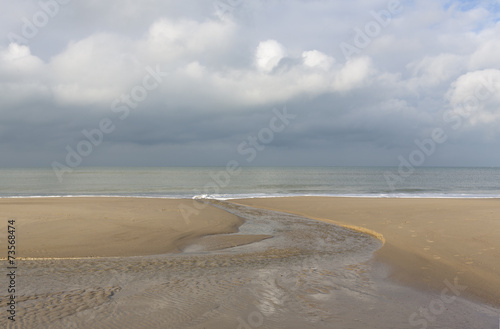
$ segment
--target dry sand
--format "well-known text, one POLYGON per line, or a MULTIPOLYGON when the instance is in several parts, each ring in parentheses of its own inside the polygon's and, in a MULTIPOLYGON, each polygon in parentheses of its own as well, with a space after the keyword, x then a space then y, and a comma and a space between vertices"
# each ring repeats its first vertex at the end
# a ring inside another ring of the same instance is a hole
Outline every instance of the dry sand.
MULTIPOLYGON (((194 240, 207 235, 236 232, 243 221, 235 216, 217 208, 189 200, 130 198, 71 198, 57 197, 59 198, 0 199, 0 232, 5 236, 7 229, 7 219, 16 219, 17 239, 17 257, 34 258, 68 258, 110 256, 127 256, 161 254, 171 252, 178 252, 194 240), (190 208, 198 211, 193 202, 202 209, 198 213, 192 212, 186 221, 182 215, 181 209, 187 212, 190 208)), ((6 239, 0 239, 0 250, 6 250, 6 239)), ((241 243, 250 243, 252 239, 246 238, 241 243)), ((255 237, 256 242, 263 237, 255 237)), ((230 241, 234 245, 240 241, 230 241)))
POLYGON ((409 285, 441 291, 445 287, 444 280, 452 282, 458 276, 458 284, 468 286, 463 295, 479 299, 496 307, 500 306, 500 199, 398 199, 364 198, 301 197, 252 199, 234 201, 240 204, 261 208, 292 213, 315 219, 358 229, 372 234, 384 240, 384 246, 375 253, 376 258, 393 266, 392 278, 409 285))

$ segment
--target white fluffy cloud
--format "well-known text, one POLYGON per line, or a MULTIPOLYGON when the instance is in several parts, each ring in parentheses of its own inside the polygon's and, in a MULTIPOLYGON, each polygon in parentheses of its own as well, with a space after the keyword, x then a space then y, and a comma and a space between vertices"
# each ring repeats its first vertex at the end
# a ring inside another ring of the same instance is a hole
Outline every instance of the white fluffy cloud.
POLYGON ((9 81, 15 80, 20 77, 24 77, 28 78, 37 74, 44 64, 40 59, 31 54, 29 47, 12 43, 5 49, 3 50, 0 49, 0 69, 2 73, 0 79, 5 81, 5 80, 9 79, 9 81))
POLYGON ((256 51, 255 58, 257 68, 261 71, 267 73, 273 70, 286 55, 286 52, 284 48, 280 43, 275 40, 268 40, 259 43, 256 51))
POLYGON ((466 119, 471 125, 475 126, 483 124, 488 125, 494 123, 497 125, 500 124, 500 70, 494 69, 488 69, 465 73, 453 82, 448 93, 448 97, 454 113, 466 119))
MULTIPOLYGON (((164 101, 177 99, 176 104, 182 106, 183 101, 174 85, 188 86, 192 82, 203 83, 195 90, 191 90, 189 94, 207 98, 209 93, 221 102, 237 107, 287 101, 301 95, 315 95, 339 91, 344 92, 367 83, 367 79, 372 71, 370 58, 361 57, 337 66, 333 58, 317 50, 303 51, 300 57, 288 57, 286 48, 276 40, 267 40, 259 42, 254 51, 256 67, 239 68, 222 66, 210 60, 210 54, 221 52, 235 41, 234 24, 230 22, 206 21, 201 23, 185 20, 171 21, 162 19, 153 23, 146 34, 138 39, 132 40, 116 34, 104 33, 95 34, 75 42, 70 42, 66 48, 46 63, 31 54, 29 47, 11 43, 2 53, 1 62, 10 70, 20 69, 30 72, 33 78, 45 77, 45 88, 51 91, 51 98, 60 105, 107 105, 128 91, 141 80, 145 73, 145 66, 157 63, 166 71, 174 72, 175 78, 161 86, 164 101), (289 59, 293 63, 272 74, 283 59, 289 59)), ((188 97, 183 105, 192 105, 194 98, 188 97)), ((31 93, 33 86, 26 86, 31 93)), ((253 56, 250 49, 248 56, 253 56)))
POLYGON ((360 57, 348 61, 342 69, 338 73, 335 78, 333 85, 335 90, 346 91, 361 85, 363 84, 367 84, 371 81, 368 80, 370 75, 373 71, 370 58, 368 57, 360 57))
POLYGON ((335 59, 317 50, 312 50, 310 51, 304 51, 302 54, 303 61, 306 66, 313 68, 320 68, 326 71, 328 71, 332 65, 335 61, 335 59))

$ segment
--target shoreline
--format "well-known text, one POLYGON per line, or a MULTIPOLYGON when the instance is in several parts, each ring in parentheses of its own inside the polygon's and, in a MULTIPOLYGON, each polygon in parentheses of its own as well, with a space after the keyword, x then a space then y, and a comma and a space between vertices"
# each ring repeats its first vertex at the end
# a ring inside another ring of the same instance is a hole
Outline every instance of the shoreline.
POLYGON ((444 193, 428 194, 391 194, 381 193, 379 194, 272 194, 268 195, 252 194, 235 194, 231 197, 218 195, 217 196, 179 195, 117 195, 107 194, 69 195, 24 195, 18 196, 8 195, 0 196, 0 200, 7 199, 26 199, 79 198, 120 198, 143 199, 186 200, 195 200, 199 201, 203 200, 228 201, 234 200, 259 199, 290 198, 305 197, 324 198, 322 197, 333 198, 378 199, 469 199, 477 200, 486 199, 500 199, 500 195, 496 194, 462 194, 454 193, 448 194, 444 193))

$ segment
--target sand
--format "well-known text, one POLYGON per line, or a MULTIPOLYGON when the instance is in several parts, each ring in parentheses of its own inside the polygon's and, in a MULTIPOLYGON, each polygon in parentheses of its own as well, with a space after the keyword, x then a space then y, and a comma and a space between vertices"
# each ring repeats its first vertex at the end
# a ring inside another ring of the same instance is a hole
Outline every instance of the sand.
MULTIPOLYGON (((17 323, 7 321, 5 314, 0 317, 0 328, 215 328, 219 329, 240 328, 393 328, 436 327, 463 328, 496 326, 500 294, 499 255, 500 201, 492 199, 380 199, 308 197, 211 201, 207 204, 191 200, 86 197, 82 198, 58 198, 0 199, 0 258, 6 255, 7 219, 16 219, 17 283, 17 323), (460 287, 460 297, 455 299, 429 321, 417 311, 442 299, 441 291, 456 279, 460 287), (187 220, 182 211, 191 211, 187 220)), ((8 300, 6 280, 0 280, 0 300, 8 300)))
POLYGON ((403 199, 310 197, 292 197, 287 198, 251 199, 234 201, 240 204, 297 214, 307 217, 358 229, 371 233, 384 241, 384 246, 375 253, 377 259, 392 265, 393 271, 389 277, 408 285, 440 291, 446 287, 444 281, 454 282, 456 276, 459 284, 467 287, 463 294, 468 297, 475 298, 495 306, 500 306, 500 199, 403 199))
MULTIPOLYGON (((5 236, 7 229, 7 219, 15 218, 18 232, 17 258, 64 258, 147 255, 179 252, 194 240, 207 235, 236 232, 242 220, 222 210, 190 200, 154 199, 140 198, 67 198, 60 198, 0 199, 0 232, 5 236), (186 220, 182 215, 182 211, 189 214, 186 220)), ((6 250, 6 238, 0 241, 0 250, 6 250)), ((243 243, 253 242, 247 238, 243 243)), ((263 237, 255 237, 256 242, 263 237)), ((232 241, 233 245, 240 242, 232 241)))

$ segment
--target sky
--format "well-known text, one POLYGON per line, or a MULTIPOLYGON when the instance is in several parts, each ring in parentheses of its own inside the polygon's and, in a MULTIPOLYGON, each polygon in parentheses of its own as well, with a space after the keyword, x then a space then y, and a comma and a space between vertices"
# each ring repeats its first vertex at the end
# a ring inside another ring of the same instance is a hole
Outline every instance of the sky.
POLYGON ((16 1, 0 0, 0 167, 44 167, 62 170, 84 166, 225 166, 231 163, 254 166, 500 166, 500 0, 479 1, 419 0, 335 0, 106 0, 64 0, 16 1))

